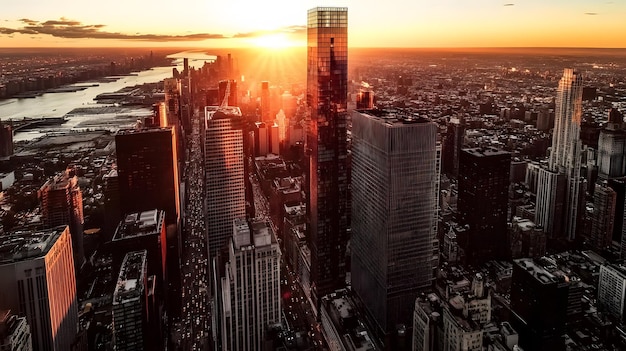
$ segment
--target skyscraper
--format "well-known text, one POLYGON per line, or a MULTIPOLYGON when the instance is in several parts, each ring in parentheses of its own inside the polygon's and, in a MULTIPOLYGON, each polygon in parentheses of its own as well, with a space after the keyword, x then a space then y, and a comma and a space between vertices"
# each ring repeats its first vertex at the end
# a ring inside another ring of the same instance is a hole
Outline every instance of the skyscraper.
POLYGON ((175 133, 175 128, 159 128, 155 129, 134 129, 120 130, 115 136, 121 212, 127 214, 156 209, 164 210, 166 214, 166 224, 177 224, 179 216, 179 194, 177 152, 175 133))
POLYGON ((612 264, 608 265, 604 265, 600 267, 600 273, 598 281, 598 305, 599 309, 612 315, 620 321, 626 320, 626 269, 625 265, 612 264))
POLYGON ((261 84, 261 121, 266 123, 270 125, 272 124, 273 118, 271 118, 270 109, 270 95, 269 82, 264 80, 261 84))
POLYGON ((31 329, 33 350, 50 351, 68 351, 77 333, 78 314, 76 290, 76 284, 72 254, 71 238, 68 225, 40 231, 26 231, 7 234, 0 237, 0 303, 0 309, 9 309, 20 315, 25 315, 31 329))
POLYGON ((466 127, 464 117, 459 118, 452 118, 448 124, 443 147, 443 164, 444 172, 455 178, 458 177, 459 171, 459 161, 465 135, 465 129, 466 127))
POLYGON ((244 218, 238 218, 233 221, 231 237, 228 244, 229 251, 228 261, 218 270, 224 272, 223 276, 219 277, 217 282, 220 294, 216 297, 218 310, 220 342, 222 350, 238 350, 247 351, 262 350, 265 337, 268 327, 281 321, 280 260, 281 253, 273 231, 266 222, 253 222, 250 227, 244 218))
MULTIPOLYGON (((581 178, 580 174, 582 143, 580 139, 580 129, 582 113, 582 76, 572 69, 564 69, 563 76, 560 81, 557 91, 555 114, 555 120, 552 144, 549 160, 549 170, 563 174, 566 180, 565 189, 565 204, 563 212, 563 225, 564 233, 569 240, 574 240, 579 229, 580 209, 583 202, 581 198, 581 178)), ((547 211, 542 207, 552 205, 554 201, 537 198, 537 213, 547 211)), ((545 227, 545 222, 538 222, 545 227)), ((545 189, 540 191, 546 193, 545 189)))
POLYGON ((244 122, 239 107, 219 108, 215 106, 207 106, 205 110, 205 128, 206 132, 204 150, 205 159, 207 228, 208 241, 210 256, 214 257, 227 242, 232 235, 232 221, 236 218, 245 218, 246 214, 245 197, 245 182, 243 132, 239 125, 244 122))
POLYGON ((598 175, 600 179, 609 179, 626 176, 626 130, 622 114, 614 108, 609 111, 609 116, 607 125, 600 133, 598 144, 598 175))
POLYGON ((347 8, 319 7, 308 10, 307 29, 307 101, 310 111, 306 141, 306 149, 309 156, 307 198, 308 233, 307 238, 311 252, 311 270, 312 292, 315 299, 345 285, 347 229, 347 131, 346 127, 347 89, 347 8))
POLYGON ((353 111, 352 143, 352 219, 352 287, 376 323, 379 333, 386 334, 393 332, 397 324, 411 325, 414 302, 419 289, 431 286, 434 270, 438 264, 438 243, 435 228, 437 205, 437 125, 426 119, 407 116, 391 111, 353 111))
POLYGON ((69 169, 49 180, 42 186, 38 192, 42 213, 42 219, 46 227, 54 227, 62 225, 69 225, 72 241, 72 245, 75 267, 79 268, 82 264, 84 260, 83 237, 83 223, 84 225, 82 194, 81 190, 78 184, 78 177, 74 175, 74 171, 69 169))
POLYGON ((507 224, 509 175, 510 173, 511 153, 492 148, 462 149, 459 162, 458 183, 459 194, 458 199, 458 208, 459 222, 464 225, 469 225, 468 237, 461 240, 461 244, 465 250, 465 254, 470 261, 484 261, 498 258, 502 258, 503 246, 506 240, 507 224))

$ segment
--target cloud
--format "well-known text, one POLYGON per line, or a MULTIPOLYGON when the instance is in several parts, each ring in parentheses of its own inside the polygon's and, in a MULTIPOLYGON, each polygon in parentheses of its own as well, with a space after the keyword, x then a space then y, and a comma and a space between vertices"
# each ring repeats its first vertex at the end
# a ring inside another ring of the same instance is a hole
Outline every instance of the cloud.
POLYGON ((298 25, 292 25, 288 26, 279 28, 271 30, 262 30, 242 33, 238 33, 233 36, 233 38, 248 38, 261 36, 265 35, 282 33, 289 34, 302 34, 306 33, 306 26, 298 25))
POLYGON ((142 33, 130 34, 102 30, 106 26, 102 24, 96 24, 88 25, 75 20, 70 20, 62 17, 58 20, 37 21, 26 18, 18 20, 24 24, 21 28, 0 27, 0 35, 24 34, 35 35, 47 35, 59 38, 78 39, 109 39, 124 40, 147 41, 161 42, 172 41, 199 41, 209 39, 222 39, 227 37, 221 34, 207 33, 194 33, 182 35, 148 34, 140 34, 142 33))
POLYGON ((585 15, 587 15, 594 16, 599 14, 595 12, 594 12, 586 12, 585 15))
POLYGON ((509 6, 513 6, 516 4, 512 3, 506 3, 502 6, 508 7, 509 6))

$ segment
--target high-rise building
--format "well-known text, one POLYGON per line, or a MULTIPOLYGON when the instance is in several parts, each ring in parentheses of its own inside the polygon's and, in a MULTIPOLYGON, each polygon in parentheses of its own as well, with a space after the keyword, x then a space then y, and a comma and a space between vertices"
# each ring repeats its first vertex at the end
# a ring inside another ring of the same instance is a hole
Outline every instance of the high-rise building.
POLYGON ((228 90, 227 106, 238 106, 238 99, 237 82, 234 80, 223 80, 218 83, 218 95, 219 97, 218 102, 221 106, 225 98, 225 97, 228 90))
POLYGON ((0 309, 8 309, 26 317, 32 334, 33 350, 50 351, 68 351, 77 334, 78 316, 75 275, 69 226, 61 226, 55 228, 38 231, 21 231, 0 236, 0 284, 2 288, 0 294, 0 309))
POLYGON ((0 310, 0 350, 5 351, 32 351, 32 337, 28 323, 25 317, 12 314, 10 310, 0 310))
POLYGON ((123 260, 115 289, 113 294, 112 323, 113 349, 117 351, 129 351, 150 350, 150 339, 154 338, 153 331, 148 328, 148 295, 147 252, 143 250, 127 252, 123 260))
POLYGON ((273 120, 271 117, 270 108, 270 95, 269 82, 264 80, 261 84, 261 121, 271 125, 273 120))
POLYGON ((11 124, 5 124, 0 121, 0 158, 11 156, 13 153, 13 133, 11 124))
POLYGON ((83 245, 83 223, 84 225, 82 194, 81 190, 78 184, 78 178, 70 168, 49 180, 39 189, 38 194, 41 206, 43 223, 47 227, 54 227, 62 225, 68 225, 71 233, 75 267, 80 268, 85 259, 83 245))
POLYGON ((207 106, 205 110, 205 129, 206 133, 204 149, 205 160, 207 228, 208 241, 210 256, 214 257, 227 242, 232 235, 232 223, 235 218, 245 218, 246 212, 245 193, 244 147, 243 132, 240 125, 244 121, 239 107, 231 107, 219 108, 215 106, 207 106))
POLYGON ((622 177, 626 175, 626 130, 622 115, 617 109, 610 109, 608 121, 606 126, 600 133, 598 144, 598 155, 597 159, 598 167, 598 175, 600 179, 610 179, 618 177, 622 177))
POLYGON ((244 218, 234 219, 232 226, 233 230, 228 245, 228 260, 220 271, 224 272, 217 283, 220 287, 217 306, 220 325, 217 331, 220 333, 221 349, 246 351, 262 350, 267 329, 272 325, 281 322, 280 261, 281 253, 275 235, 269 225, 264 222, 253 222, 250 227, 244 218))
POLYGON ((535 223, 541 225, 544 230, 551 238, 560 237, 563 233, 563 219, 566 184, 566 179, 564 174, 544 168, 539 168, 537 176, 537 190, 535 216, 535 223))
POLYGON ((319 7, 308 10, 307 27, 307 103, 310 109, 306 141, 306 150, 309 156, 306 193, 308 222, 307 237, 311 251, 311 275, 313 298, 315 300, 345 285, 347 230, 347 194, 348 190, 347 167, 347 128, 346 130, 348 45, 347 38, 347 8, 319 7))
POLYGON ((461 224, 468 225, 467 238, 461 240, 461 244, 465 251, 466 257, 471 261, 483 261, 500 258, 505 251, 503 245, 506 241, 507 226, 508 194, 511 154, 508 152, 492 148, 474 148, 472 149, 463 149, 460 156, 458 187, 459 191, 458 202, 458 219, 461 224))
POLYGON ((459 118, 452 118, 448 124, 443 147, 443 168, 445 173, 455 178, 459 175, 459 161, 465 135, 465 130, 466 126, 463 117, 459 118))
MULTIPOLYGON (((570 241, 575 238, 578 230, 582 211, 580 209, 584 201, 581 191, 581 177, 580 173, 582 158, 582 142, 580 137, 582 110, 582 75, 573 69, 565 69, 557 90, 554 130, 549 160, 549 171, 565 174, 565 202, 562 219, 558 217, 554 219, 563 221, 564 234, 570 241)), ((547 211, 541 206, 552 205, 553 202, 544 201, 538 197, 536 213, 547 211)), ((547 227, 544 222, 537 222, 542 226, 547 227)))
POLYGON ((437 125, 424 118, 405 116, 401 113, 380 110, 362 111, 355 110, 352 115, 353 122, 352 133, 352 193, 353 199, 352 212, 351 267, 352 287, 375 322, 379 333, 386 334, 393 332, 398 324, 411 325, 414 302, 419 289, 430 287, 434 278, 434 270, 438 264, 438 243, 435 228, 437 205, 437 125))
POLYGON ((514 260, 513 267, 511 295, 512 325, 520 332, 520 346, 525 350, 547 351, 552 350, 564 350, 565 346, 562 337, 565 330, 569 289, 569 284, 564 277, 554 275, 530 259, 520 259, 514 260))
POLYGON ((608 186, 606 181, 601 184, 595 184, 593 207, 593 212, 591 216, 591 231, 589 239, 591 246, 599 250, 601 250, 611 246, 612 241, 613 229, 615 219, 617 198, 616 193, 612 188, 608 186))
POLYGON ((178 175, 177 148, 175 134, 175 128, 158 128, 156 129, 131 129, 121 130, 115 135, 121 213, 126 214, 156 209, 164 210, 166 214, 166 224, 174 224, 178 223, 180 205, 178 175))
POLYGON ((600 267, 600 273, 598 281, 598 308, 612 315, 622 322, 626 320, 626 267, 623 265, 611 264, 609 265, 604 265, 600 267))

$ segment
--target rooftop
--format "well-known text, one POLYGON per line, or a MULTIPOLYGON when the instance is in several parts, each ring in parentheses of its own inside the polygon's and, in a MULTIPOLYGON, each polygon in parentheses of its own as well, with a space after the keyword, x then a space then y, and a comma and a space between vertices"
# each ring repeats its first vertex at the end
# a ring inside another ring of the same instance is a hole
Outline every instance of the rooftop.
POLYGON ((171 133, 172 128, 166 127, 162 127, 164 128, 134 128, 120 129, 116 134, 116 136, 121 135, 127 135, 144 134, 151 133, 162 132, 166 131, 171 133))
POLYGON ((41 189, 43 190, 45 189, 50 191, 57 190, 63 190, 77 185, 78 181, 77 177, 76 177, 72 171, 68 170, 58 174, 49 180, 43 185, 41 189))
POLYGON ((371 109, 366 110, 354 110, 362 115, 371 117, 376 120, 383 122, 391 126, 401 126, 405 124, 426 123, 432 121, 426 116, 422 116, 415 113, 399 109, 371 109))
POLYGON ((144 280, 146 275, 146 268, 147 250, 142 250, 140 251, 133 251, 126 254, 122 263, 113 297, 113 305, 124 303, 133 300, 139 299, 143 293, 145 286, 144 280))
POLYGON ((529 273, 537 280, 543 284, 548 284, 557 283, 563 280, 560 279, 541 266, 536 263, 533 259, 527 258, 520 259, 514 260, 515 264, 527 271, 529 273))
POLYGON ((154 209, 147 211, 130 214, 125 217, 119 224, 113 237, 113 241, 149 235, 160 234, 164 222, 165 212, 154 209))
POLYGON ((226 106, 222 107, 218 106, 205 106, 205 117, 207 120, 223 118, 234 117, 241 117, 242 115, 240 108, 235 106, 226 106))
POLYGON ((467 148, 462 150, 474 156, 479 157, 499 156, 506 155, 510 155, 510 153, 506 151, 496 148, 491 147, 487 147, 483 148, 467 148))
POLYGON ((68 226, 60 226, 54 228, 42 230, 27 230, 10 233, 0 236, 0 264, 22 261, 45 256, 52 247, 56 241, 68 226))

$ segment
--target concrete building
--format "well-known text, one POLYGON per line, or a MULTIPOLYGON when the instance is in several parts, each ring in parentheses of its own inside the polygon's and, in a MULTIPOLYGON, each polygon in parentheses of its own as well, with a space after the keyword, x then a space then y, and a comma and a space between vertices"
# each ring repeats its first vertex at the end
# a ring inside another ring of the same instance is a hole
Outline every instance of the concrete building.
POLYGON ((434 294, 429 294, 426 298, 418 297, 415 302, 413 318, 413 334, 412 351, 430 351, 439 349, 438 345, 442 340, 443 335, 441 309, 439 298, 434 294))
POLYGON ((78 184, 78 177, 74 174, 74 170, 68 169, 49 180, 39 189, 38 194, 42 212, 42 218, 43 222, 46 227, 52 227, 64 225, 69 225, 69 229, 72 237, 72 246, 74 257, 74 264, 77 269, 81 267, 85 259, 83 245, 83 226, 84 222, 83 211, 82 192, 78 184))
POLYGON ((591 215, 591 231, 589 239, 589 242, 592 247, 598 250, 602 250, 610 247, 612 243, 613 229, 616 213, 617 194, 605 181, 601 184, 595 184, 594 198, 593 203, 593 211, 591 215))
POLYGON ((393 332, 398 324, 411 325, 414 302, 419 290, 431 286, 438 263, 438 243, 435 224, 438 203, 437 186, 437 126, 432 122, 424 118, 404 114, 398 111, 353 111, 352 143, 352 194, 353 198, 352 213, 353 222, 351 243, 352 261, 351 277, 353 289, 366 308, 369 316, 376 322, 377 333, 386 334, 393 332))
POLYGON ((600 274, 598 280, 598 308, 617 318, 622 322, 626 320, 626 313, 625 309, 626 305, 626 268, 622 265, 611 264, 609 265, 602 265, 600 268, 600 274))
POLYGON ((366 329, 363 321, 359 320, 356 310, 356 306, 350 299, 345 290, 340 290, 325 296, 321 299, 320 311, 322 332, 326 340, 331 351, 347 351, 351 350, 360 351, 374 351, 379 350, 375 345, 374 341, 370 332, 366 329))
POLYGON ((542 227, 549 237, 554 238, 558 238, 562 236, 564 232, 564 227, 563 220, 566 192, 566 186, 567 180, 564 174, 543 168, 540 168, 537 179, 537 190, 535 214, 535 222, 542 227))
POLYGON ((78 317, 75 275, 70 232, 68 225, 39 231, 24 231, 11 233, 0 236, 0 284, 2 288, 0 292, 0 309, 9 309, 19 315, 24 315, 31 329, 33 350, 48 351, 69 351, 77 333, 78 317))
POLYGON ((245 219, 234 219, 233 224, 233 232, 228 244, 228 260, 220 269, 223 273, 219 278, 216 301, 216 305, 219 310, 216 317, 219 322, 216 326, 219 338, 218 350, 229 350, 252 351, 261 350, 268 328, 281 321, 280 261, 281 253, 274 233, 266 222, 254 222, 249 226, 245 219))
POLYGON ((205 128, 206 134, 204 139, 206 208, 207 231, 210 256, 214 257, 227 243, 232 235, 232 223, 235 218, 245 218, 246 212, 244 155, 243 132, 239 125, 243 122, 241 111, 238 107, 219 108, 215 106, 207 106, 205 110, 205 128))
POLYGON ((22 317, 12 314, 10 310, 0 310, 0 351, 33 351, 32 344, 32 337, 28 323, 25 317, 22 317))
POLYGON ((622 115, 617 109, 610 109, 608 122, 603 130, 601 130, 598 142, 598 155, 597 159, 598 171, 598 177, 601 179, 608 179, 626 176, 626 130, 622 115))

